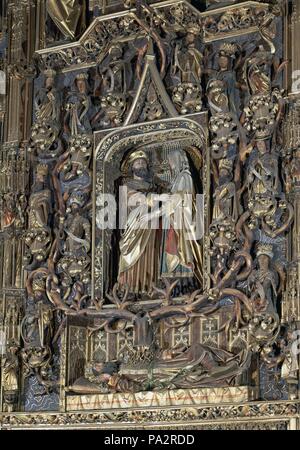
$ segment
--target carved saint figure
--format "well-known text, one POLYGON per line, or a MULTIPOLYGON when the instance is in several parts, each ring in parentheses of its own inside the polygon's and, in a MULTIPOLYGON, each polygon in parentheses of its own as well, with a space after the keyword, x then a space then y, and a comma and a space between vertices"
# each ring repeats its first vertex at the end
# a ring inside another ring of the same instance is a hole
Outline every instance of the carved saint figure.
POLYGON ((135 392, 159 389, 194 388, 210 385, 215 386, 229 384, 234 377, 248 368, 250 361, 249 355, 245 349, 236 354, 231 353, 224 350, 196 343, 189 347, 180 346, 160 352, 147 362, 147 367, 132 361, 125 363, 108 363, 94 364, 93 371, 94 376, 83 377, 76 380, 70 390, 80 393, 93 392, 135 392))
POLYGON ((46 185, 46 179, 48 172, 48 167, 44 165, 37 166, 36 181, 33 187, 33 192, 30 198, 29 207, 30 207, 29 222, 28 229, 35 228, 42 228, 47 227, 48 223, 49 215, 51 212, 51 193, 50 189, 46 185))
POLYGON ((255 158, 249 169, 249 184, 252 185, 253 192, 256 194, 263 194, 269 192, 274 193, 274 194, 278 192, 279 185, 278 168, 278 162, 276 156, 269 151, 268 152, 266 141, 264 140, 257 140, 256 145, 257 152, 255 158))
POLYGON ((32 189, 32 193, 29 200, 29 211, 28 230, 26 234, 25 241, 30 250, 30 253, 33 258, 33 264, 37 263, 37 261, 42 261, 47 255, 50 249, 51 241, 51 231, 49 225, 49 219, 52 211, 51 198, 51 192, 47 184, 48 166, 41 164, 37 166, 36 179, 32 189))
POLYGON ((141 293, 150 292, 158 277, 158 244, 156 238, 157 229, 151 229, 151 225, 148 221, 147 214, 151 206, 151 200, 148 194, 157 192, 157 187, 150 176, 149 167, 149 159, 144 150, 134 150, 126 159, 124 163, 127 165, 131 174, 129 178, 124 182, 123 186, 127 188, 127 199, 129 211, 126 224, 119 245, 120 250, 118 282, 122 286, 129 286, 130 292, 137 293, 141 293))
POLYGON ((61 99, 58 91, 54 86, 56 71, 49 69, 44 72, 45 80, 45 86, 38 90, 35 100, 36 116, 39 121, 43 121, 45 122, 49 121, 56 124, 59 122, 60 114, 61 99))
POLYGON ((209 106, 212 114, 214 114, 223 112, 228 113, 230 112, 235 119, 238 119, 239 115, 240 100, 237 85, 236 75, 233 69, 233 63, 237 49, 235 45, 226 43, 221 45, 218 57, 218 70, 208 70, 208 73, 211 73, 210 79, 207 86, 207 94, 209 106))
POLYGON ((264 46, 259 46, 259 49, 253 54, 248 57, 245 62, 244 69, 244 77, 248 84, 249 90, 252 95, 263 93, 270 93, 272 86, 272 72, 273 56, 262 47, 264 46))
POLYGON ((91 100, 88 94, 88 90, 87 81, 88 75, 85 73, 81 73, 76 76, 74 84, 74 90, 69 93, 66 100, 66 112, 64 120, 65 124, 65 130, 67 133, 72 135, 83 134, 91 132, 90 116, 91 114, 91 100))
POLYGON ((293 154, 292 157, 287 160, 284 170, 285 170, 285 183, 287 192, 290 192, 293 188, 294 187, 298 188, 300 185, 300 148, 297 148, 293 154))
POLYGON ((170 77, 174 86, 172 90, 173 94, 173 100, 180 108, 181 113, 200 111, 202 104, 202 89, 201 84, 203 55, 197 47, 196 44, 196 40, 200 33, 198 26, 190 23, 183 45, 182 42, 176 44, 174 52, 174 60, 171 67, 170 77))
POLYGON ((34 306, 24 317, 21 324, 21 334, 24 342, 26 346, 37 347, 45 347, 50 345, 51 338, 53 330, 52 321, 53 317, 53 313, 51 308, 40 299, 34 306))
POLYGON ((113 43, 110 48, 108 56, 104 60, 99 67, 99 72, 101 76, 101 82, 99 88, 102 95, 110 93, 126 94, 126 93, 130 86, 132 78, 132 74, 131 65, 123 59, 123 50, 122 45, 118 43, 113 43))
POLYGON ((170 203, 166 206, 169 213, 163 215, 162 225, 163 231, 161 258, 161 277, 178 279, 181 286, 181 290, 190 287, 194 284, 194 277, 197 279, 199 284, 202 285, 202 252, 197 235, 196 224, 197 219, 202 220, 198 217, 195 202, 195 190, 186 153, 182 150, 175 150, 170 152, 168 156, 172 177, 170 185, 170 203))
POLYGON ((221 159, 219 166, 219 173, 218 186, 214 193, 215 201, 213 211, 213 220, 220 221, 227 219, 231 219, 234 221, 236 221, 238 217, 237 205, 236 200, 236 188, 235 184, 232 180, 233 161, 228 159, 221 159))
POLYGON ((17 400, 18 396, 19 384, 18 377, 19 367, 19 362, 17 354, 18 348, 17 343, 11 343, 8 347, 5 355, 3 361, 3 370, 2 381, 3 395, 5 403, 7 404, 10 411, 13 411, 13 406, 17 400))
POLYGON ((202 65, 203 54, 196 48, 196 40, 201 30, 195 25, 190 25, 187 32, 184 43, 183 47, 181 42, 181 44, 176 44, 174 56, 174 60, 171 73, 174 78, 177 76, 179 82, 184 83, 192 83, 197 85, 201 85, 202 65))
POLYGON ((96 90, 96 95, 100 97, 100 109, 95 115, 92 120, 92 123, 100 126, 100 128, 110 126, 115 126, 120 124, 127 105, 126 102, 130 89, 132 81, 132 68, 130 60, 132 56, 129 51, 129 55, 123 55, 124 51, 122 45, 118 43, 115 43, 110 46, 109 53, 99 66, 100 82, 98 87, 96 90))
POLYGON ((274 256, 272 249, 272 245, 264 244, 259 244, 257 251, 257 258, 258 268, 251 273, 249 277, 249 286, 253 293, 252 297, 258 310, 266 310, 270 312, 276 312, 276 303, 277 293, 278 277, 276 272, 271 267, 271 262, 274 256))
POLYGON ((85 217, 82 208, 85 202, 85 195, 80 191, 73 191, 68 200, 68 214, 63 226, 66 236, 63 252, 63 257, 59 262, 60 268, 69 276, 73 277, 80 276, 83 281, 85 278, 86 272, 90 262, 90 258, 88 254, 90 249, 91 231, 91 227, 89 219, 85 217))

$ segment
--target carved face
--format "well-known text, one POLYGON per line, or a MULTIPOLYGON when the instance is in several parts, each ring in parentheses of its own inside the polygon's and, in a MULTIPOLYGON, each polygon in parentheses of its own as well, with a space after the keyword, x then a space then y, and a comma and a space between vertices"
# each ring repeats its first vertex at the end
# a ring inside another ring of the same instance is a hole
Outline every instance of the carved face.
POLYGON ((265 153, 266 151, 266 144, 264 140, 258 140, 256 143, 257 148, 260 153, 265 153))
POLYGON ((78 89, 79 93, 86 93, 86 83, 85 79, 77 79, 76 81, 76 85, 78 89))
POLYGON ((148 164, 145 158, 139 158, 135 160, 132 165, 132 169, 133 175, 134 175, 140 178, 146 178, 148 174, 148 164))
POLYGON ((78 211, 79 211, 79 207, 78 203, 73 202, 72 204, 71 202, 70 208, 71 206, 71 211, 74 213, 78 211))
POLYGON ((224 55, 220 55, 219 58, 219 66, 221 70, 225 70, 229 68, 229 59, 228 57, 224 55))
POLYGON ((269 269, 269 265, 270 259, 268 255, 262 254, 258 256, 258 260, 259 266, 261 270, 267 270, 269 269))
POLYGON ((53 87, 54 85, 54 78, 52 77, 47 77, 45 84, 46 88, 48 88, 48 89, 53 87))
POLYGON ((232 175, 228 169, 223 167, 224 168, 221 168, 219 176, 219 182, 221 186, 224 182, 225 182, 230 180, 232 177, 232 175))
POLYGON ((195 42, 195 38, 196 38, 195 34, 189 32, 188 34, 187 32, 186 39, 187 44, 191 44, 195 42))
POLYGON ((43 291, 39 290, 35 290, 34 293, 34 299, 37 301, 39 301, 43 299, 44 293, 43 291))

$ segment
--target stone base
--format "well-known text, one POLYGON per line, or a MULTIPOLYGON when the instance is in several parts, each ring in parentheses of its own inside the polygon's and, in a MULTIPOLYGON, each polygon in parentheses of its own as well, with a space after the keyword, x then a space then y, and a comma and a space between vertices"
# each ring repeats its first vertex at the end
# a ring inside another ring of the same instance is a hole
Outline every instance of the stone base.
POLYGON ((191 407, 206 404, 243 403, 254 400, 254 393, 252 389, 246 386, 242 387, 227 387, 171 390, 161 391, 154 391, 135 393, 125 393, 74 395, 70 394, 66 395, 66 411, 107 410, 141 408, 166 407, 183 407, 181 406, 191 407))

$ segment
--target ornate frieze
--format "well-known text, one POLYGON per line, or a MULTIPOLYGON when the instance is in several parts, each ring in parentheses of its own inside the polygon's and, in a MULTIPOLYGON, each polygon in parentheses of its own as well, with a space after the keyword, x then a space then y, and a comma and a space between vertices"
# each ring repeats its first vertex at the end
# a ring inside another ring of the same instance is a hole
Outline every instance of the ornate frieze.
POLYGON ((160 32, 181 32, 191 25, 198 28, 204 42, 206 43, 220 39, 231 38, 238 35, 259 32, 268 43, 272 39, 274 28, 273 21, 276 17, 269 4, 252 1, 246 2, 241 6, 220 9, 215 11, 201 13, 185 0, 178 2, 168 1, 151 5, 151 9, 142 5, 143 15, 142 21, 139 14, 134 8, 129 11, 95 19, 86 32, 80 37, 79 41, 38 51, 37 54, 43 66, 64 71, 80 67, 86 67, 93 66, 100 62, 105 51, 112 42, 117 42, 121 39, 127 41, 134 41, 150 33, 162 52, 163 42, 159 37, 160 32), (150 29, 150 23, 154 20, 155 27, 150 29))
POLYGON ((61 414, 57 413, 39 414, 20 414, 22 413, 8 415, 2 414, 1 419, 1 425, 3 429, 22 428, 42 428, 51 426, 56 428, 73 427, 85 427, 108 428, 109 426, 121 429, 125 426, 138 429, 141 425, 146 428, 156 423, 158 428, 168 425, 173 427, 182 426, 188 421, 189 425, 187 429, 200 426, 205 427, 215 427, 226 428, 232 425, 232 420, 237 421, 237 416, 240 422, 236 426, 243 430, 246 421, 251 427, 266 426, 264 420, 271 419, 273 426, 278 423, 286 420, 289 424, 292 419, 299 417, 299 404, 295 402, 258 402, 238 405, 204 406, 199 408, 179 409, 175 408, 149 411, 139 411, 99 412, 79 413, 73 412, 61 414))

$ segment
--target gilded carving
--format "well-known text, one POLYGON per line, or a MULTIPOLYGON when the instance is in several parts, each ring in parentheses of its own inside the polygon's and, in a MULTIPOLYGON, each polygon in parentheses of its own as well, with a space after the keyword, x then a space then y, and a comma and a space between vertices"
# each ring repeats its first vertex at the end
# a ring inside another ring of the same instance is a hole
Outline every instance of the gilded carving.
POLYGON ((268 428, 295 427, 294 419, 298 414, 299 362, 295 350, 299 317, 299 103, 297 95, 287 95, 289 55, 283 38, 290 14, 283 21, 281 1, 208 0, 204 11, 184 0, 106 5, 116 8, 111 14, 96 15, 96 1, 10 2, 4 18, 16 19, 7 33, 7 108, 0 118, 8 121, 1 133, 0 210, 0 256, 3 266, 0 278, 0 331, 4 330, 4 350, 1 359, 1 427, 85 426, 146 425, 155 422, 162 428, 170 424, 196 427, 229 428, 233 418, 240 419, 237 427, 268 428), (35 398, 42 392, 41 407, 35 398))

